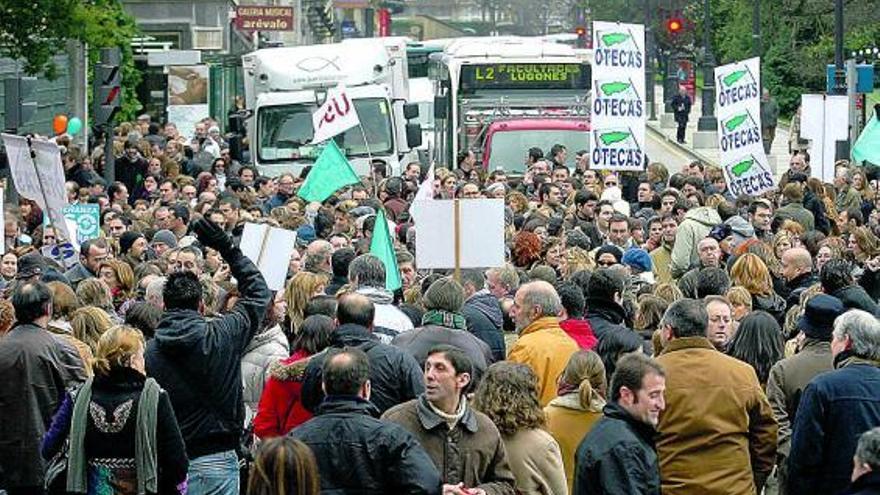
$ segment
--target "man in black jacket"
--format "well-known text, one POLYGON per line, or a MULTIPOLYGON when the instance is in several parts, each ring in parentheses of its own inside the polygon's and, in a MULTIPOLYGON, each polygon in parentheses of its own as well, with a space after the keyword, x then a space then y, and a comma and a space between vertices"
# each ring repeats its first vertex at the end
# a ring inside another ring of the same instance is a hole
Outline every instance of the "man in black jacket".
POLYGON ((229 313, 207 321, 203 315, 202 289, 198 279, 192 272, 182 271, 170 275, 164 286, 163 297, 166 311, 146 349, 146 369, 168 393, 183 435, 190 463, 189 474, 189 493, 237 494, 239 490, 239 472, 236 452, 244 423, 244 408, 242 394, 241 359, 245 348, 257 332, 270 300, 270 291, 256 266, 246 257, 222 228, 209 220, 199 219, 193 225, 193 230, 202 245, 217 250, 230 268, 232 276, 238 281, 239 300, 229 313))
POLYGON ((12 299, 17 325, 0 339, 0 419, 4 424, 0 429, 0 491, 7 490, 10 495, 43 493, 45 462, 40 455, 40 442, 50 424, 52 417, 62 400, 65 388, 86 380, 86 374, 76 350, 46 328, 52 314, 52 295, 47 285, 39 281, 22 283, 13 291, 12 299))
POLYGON ((608 333, 618 331, 630 331, 625 325, 625 311, 622 305, 624 288, 624 280, 616 273, 605 267, 596 271, 589 280, 586 301, 586 318, 589 322, 595 336, 601 342, 608 333))
POLYGON ((370 361, 366 353, 355 347, 347 347, 340 350, 331 350, 322 367, 323 387, 327 396, 318 409, 317 416, 291 431, 290 436, 307 444, 315 455, 320 475, 322 493, 397 494, 439 494, 441 490, 440 474, 427 453, 412 434, 398 424, 379 420, 377 407, 371 401, 370 361))
POLYGON ((665 374, 661 366, 654 360, 640 353, 633 353, 625 356, 619 361, 611 381, 611 401, 603 409, 603 416, 580 443, 576 453, 575 477, 572 493, 576 495, 600 493, 610 495, 659 495, 661 486, 658 460, 653 439, 659 419, 659 415, 664 409, 665 374))
MULTIPOLYGON (((371 331, 375 313, 375 305, 365 296, 354 293, 349 293, 339 297, 336 317, 337 327, 333 334, 330 349, 337 349, 347 347, 355 347, 365 352, 370 360, 371 401, 382 413, 393 406, 418 397, 424 390, 422 371, 416 359, 405 351, 395 346, 381 343, 371 331)), ((306 370, 301 394, 303 406, 309 411, 317 412, 325 394, 322 390, 322 368, 327 353, 321 353, 311 359, 306 370)))
POLYGON ((465 300, 460 312, 465 318, 468 331, 476 336, 488 345, 492 353, 493 362, 505 360, 506 354, 505 342, 502 329, 504 317, 498 299, 485 288, 486 280, 483 270, 475 269, 462 270, 461 277, 465 300))

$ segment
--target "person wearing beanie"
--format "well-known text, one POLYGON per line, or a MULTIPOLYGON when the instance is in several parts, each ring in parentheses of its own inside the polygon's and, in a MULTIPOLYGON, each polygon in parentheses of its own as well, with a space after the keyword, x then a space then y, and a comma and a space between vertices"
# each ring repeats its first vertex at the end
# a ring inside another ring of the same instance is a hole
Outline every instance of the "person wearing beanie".
POLYGON ((646 250, 638 248, 633 248, 626 251, 622 258, 621 263, 629 269, 635 283, 648 284, 654 285, 655 281, 653 270, 653 265, 650 256, 646 250))
POLYGON ((157 256, 162 256, 167 250, 177 248, 177 238, 172 231, 165 229, 156 232, 152 238, 151 245, 157 256))
POLYGON ((787 485, 788 478, 787 459, 790 449, 792 426, 801 396, 808 383, 818 374, 833 369, 833 360, 830 343, 835 318, 844 313, 845 309, 843 304, 838 298, 824 294, 818 294, 807 301, 804 312, 797 323, 797 328, 805 337, 796 354, 778 362, 771 368, 766 391, 778 425, 779 487, 780 495, 788 494, 787 485))
POLYGON ((488 345, 477 337, 467 331, 467 323, 461 312, 465 299, 464 288, 450 277, 444 277, 433 282, 423 296, 422 301, 426 311, 422 319, 422 326, 410 331, 399 333, 390 343, 400 348, 412 355, 423 368, 430 350, 439 345, 451 345, 465 352, 473 362, 475 374, 474 380, 477 384, 489 364, 493 361, 491 351, 488 345))
POLYGON ((612 245, 605 245, 598 248, 595 253, 595 262, 601 267, 606 267, 620 264, 623 257, 623 253, 619 247, 612 245))
POLYGON ((145 260, 148 244, 144 235, 139 232, 128 231, 123 233, 119 240, 120 250, 120 258, 134 268, 139 263, 145 260))

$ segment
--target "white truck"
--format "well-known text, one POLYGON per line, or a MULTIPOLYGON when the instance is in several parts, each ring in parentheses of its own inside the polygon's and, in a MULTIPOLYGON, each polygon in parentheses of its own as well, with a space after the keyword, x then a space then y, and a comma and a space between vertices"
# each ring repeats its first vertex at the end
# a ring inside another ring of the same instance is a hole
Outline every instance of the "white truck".
POLYGON ((340 43, 305 46, 260 49, 243 56, 246 101, 249 117, 248 133, 252 159, 261 174, 273 177, 289 171, 298 176, 304 167, 313 164, 319 148, 311 143, 313 135, 312 114, 324 100, 328 89, 343 83, 353 103, 361 124, 346 131, 334 138, 359 175, 371 175, 371 165, 384 164, 388 174, 398 175, 402 166, 418 157, 416 149, 421 143, 421 128, 417 122, 419 106, 408 103, 409 95, 406 49, 406 38, 400 37, 344 40, 340 43))

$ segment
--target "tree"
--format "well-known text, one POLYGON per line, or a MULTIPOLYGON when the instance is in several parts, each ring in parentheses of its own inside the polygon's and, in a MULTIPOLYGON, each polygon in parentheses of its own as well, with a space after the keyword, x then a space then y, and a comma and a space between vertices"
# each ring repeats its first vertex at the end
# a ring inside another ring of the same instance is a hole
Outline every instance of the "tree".
POLYGON ((100 47, 121 47, 123 54, 123 106, 120 118, 130 118, 140 107, 135 95, 135 89, 141 78, 134 65, 131 42, 138 32, 134 18, 125 12, 119 0, 0 0, 0 55, 23 61, 24 72, 30 75, 40 74, 49 79, 57 78, 57 68, 53 60, 53 56, 64 51, 66 41, 71 39, 86 43, 89 48, 90 69, 99 59, 100 47))

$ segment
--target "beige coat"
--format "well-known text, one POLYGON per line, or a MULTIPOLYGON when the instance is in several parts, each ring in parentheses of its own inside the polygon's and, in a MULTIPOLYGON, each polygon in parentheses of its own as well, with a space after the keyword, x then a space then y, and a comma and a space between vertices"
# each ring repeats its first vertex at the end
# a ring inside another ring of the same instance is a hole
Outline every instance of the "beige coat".
POLYGON ((516 478, 516 484, 517 492, 522 495, 565 495, 569 493, 559 445, 549 432, 540 429, 521 430, 512 436, 503 438, 510 466, 516 478))
POLYGON ((544 410, 546 417, 548 430, 559 444, 569 490, 571 490, 574 480, 575 455, 578 447, 585 436, 593 427, 597 421, 603 417, 602 409, 606 403, 598 397, 587 410, 581 407, 579 393, 575 392, 554 398, 544 410))

